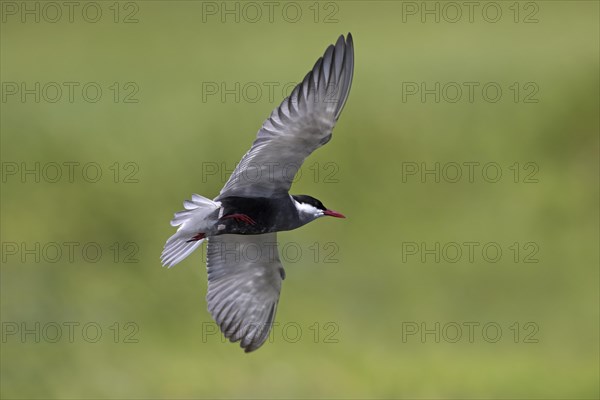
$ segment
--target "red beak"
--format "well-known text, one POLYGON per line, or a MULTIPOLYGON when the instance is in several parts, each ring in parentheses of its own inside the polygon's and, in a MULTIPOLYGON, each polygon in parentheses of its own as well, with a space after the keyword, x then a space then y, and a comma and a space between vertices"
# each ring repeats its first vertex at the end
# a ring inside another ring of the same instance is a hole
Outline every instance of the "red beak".
POLYGON ((346 218, 344 215, 338 212, 331 210, 325 210, 324 213, 324 215, 330 216, 338 218, 346 218))

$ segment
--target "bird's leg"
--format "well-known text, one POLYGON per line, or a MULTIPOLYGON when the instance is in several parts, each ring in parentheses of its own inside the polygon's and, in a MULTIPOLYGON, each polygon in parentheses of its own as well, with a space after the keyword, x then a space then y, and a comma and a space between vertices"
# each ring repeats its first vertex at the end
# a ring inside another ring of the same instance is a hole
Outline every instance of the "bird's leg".
POLYGON ((188 243, 193 241, 197 241, 205 238, 205 233, 197 233, 197 234, 190 239, 191 240, 185 241, 188 243))
POLYGON ((246 224, 255 225, 256 223, 252 218, 245 214, 237 213, 233 214, 232 214, 224 216, 220 219, 227 219, 232 218, 237 221, 240 221, 246 223, 246 224))

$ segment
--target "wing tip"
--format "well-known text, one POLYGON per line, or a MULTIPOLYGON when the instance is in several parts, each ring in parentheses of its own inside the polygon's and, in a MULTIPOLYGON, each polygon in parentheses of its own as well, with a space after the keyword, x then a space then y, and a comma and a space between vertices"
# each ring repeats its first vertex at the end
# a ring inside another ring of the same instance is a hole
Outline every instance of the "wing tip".
POLYGON ((352 32, 348 32, 345 38, 342 34, 337 41, 344 40, 343 52, 344 51, 343 57, 342 76, 340 76, 340 83, 342 87, 339 93, 340 97, 335 112, 335 120, 338 120, 349 96, 350 91, 352 84, 354 72, 354 46, 352 32))

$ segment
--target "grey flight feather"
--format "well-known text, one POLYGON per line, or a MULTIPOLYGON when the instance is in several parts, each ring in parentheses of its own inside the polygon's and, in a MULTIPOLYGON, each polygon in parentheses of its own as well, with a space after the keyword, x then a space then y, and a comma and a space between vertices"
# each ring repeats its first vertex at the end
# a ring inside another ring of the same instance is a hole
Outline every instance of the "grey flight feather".
POLYGON ((216 200, 229 196, 258 197, 269 197, 287 194, 298 170, 306 158, 315 150, 329 141, 336 122, 339 117, 348 97, 352 81, 354 65, 354 53, 352 35, 348 34, 346 39, 341 35, 335 44, 328 47, 323 57, 319 58, 312 69, 286 99, 273 111, 260 130, 250 150, 246 153, 225 185, 216 200))
POLYGON ((209 311, 226 338, 233 342, 241 341, 240 345, 247 352, 255 350, 265 342, 269 335, 276 311, 284 272, 278 253, 276 232, 259 235, 223 235, 213 236, 208 239, 207 257, 208 285, 207 301, 209 311))

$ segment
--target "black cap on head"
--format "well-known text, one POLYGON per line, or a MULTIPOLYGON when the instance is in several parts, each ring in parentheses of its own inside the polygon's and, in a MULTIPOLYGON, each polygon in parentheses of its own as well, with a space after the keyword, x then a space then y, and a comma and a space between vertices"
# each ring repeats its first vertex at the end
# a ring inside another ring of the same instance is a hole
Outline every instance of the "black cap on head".
POLYGON ((292 196, 297 202, 311 205, 316 208, 322 210, 327 210, 327 209, 323 204, 322 202, 317 199, 307 195, 292 195, 292 196))

